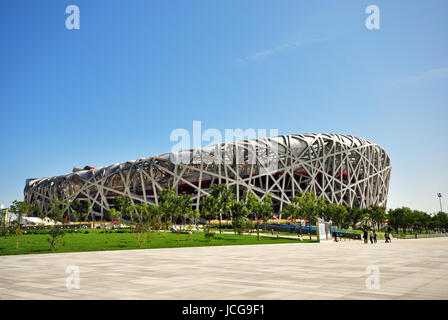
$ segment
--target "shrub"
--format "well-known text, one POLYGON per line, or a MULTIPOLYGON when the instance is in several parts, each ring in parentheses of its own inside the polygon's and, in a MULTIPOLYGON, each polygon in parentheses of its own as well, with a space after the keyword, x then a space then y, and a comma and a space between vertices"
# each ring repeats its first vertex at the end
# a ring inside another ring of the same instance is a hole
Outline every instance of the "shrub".
POLYGON ((63 229, 57 228, 52 228, 49 233, 49 234, 51 238, 47 239, 50 244, 50 250, 53 252, 59 240, 65 235, 65 231, 63 229))
POLYGON ((209 241, 210 241, 214 238, 215 234, 214 232, 205 232, 205 238, 209 241))
POLYGON ((215 233, 211 230, 211 228, 209 224, 205 226, 204 227, 204 233, 205 239, 209 241, 209 242, 215 237, 215 233))

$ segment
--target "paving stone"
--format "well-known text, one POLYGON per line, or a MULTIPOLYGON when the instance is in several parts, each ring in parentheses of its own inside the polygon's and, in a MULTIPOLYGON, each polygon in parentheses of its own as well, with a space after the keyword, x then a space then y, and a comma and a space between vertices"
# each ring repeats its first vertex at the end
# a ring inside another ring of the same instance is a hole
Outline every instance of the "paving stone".
POLYGON ((308 244, 285 244, 156 249, 4 256, 0 256, 0 299, 186 299, 247 299, 251 300, 276 299, 448 299, 448 238, 421 239, 397 240, 390 244, 380 242, 374 245, 368 245, 355 241, 308 244), (78 266, 80 273, 80 289, 69 289, 65 286, 68 275, 66 269, 68 265, 78 266), (366 280, 373 275, 368 270, 379 270, 379 288, 367 289, 366 280))

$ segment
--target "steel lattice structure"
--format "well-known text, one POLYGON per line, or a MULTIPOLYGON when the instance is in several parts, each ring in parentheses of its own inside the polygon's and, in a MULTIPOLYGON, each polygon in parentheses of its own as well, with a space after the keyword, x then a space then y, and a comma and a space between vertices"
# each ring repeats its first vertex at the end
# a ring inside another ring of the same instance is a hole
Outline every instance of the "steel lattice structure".
POLYGON ((64 175, 27 181, 25 189, 25 201, 37 205, 44 211, 48 210, 52 199, 71 201, 75 199, 89 199, 92 204, 91 214, 101 216, 114 205, 113 198, 123 195, 130 197, 134 203, 159 203, 158 191, 169 186, 173 187, 178 194, 191 194, 196 207, 200 206, 200 198, 209 194, 210 186, 217 183, 223 183, 234 188, 237 200, 243 200, 245 189, 262 199, 268 192, 272 196, 277 212, 301 191, 313 191, 318 195, 324 196, 328 201, 362 208, 371 205, 386 206, 391 168, 390 159, 386 152, 378 145, 362 138, 347 135, 329 134, 300 134, 298 135, 286 135, 270 138, 261 138, 220 144, 211 147, 165 154, 88 170, 82 170, 64 175))

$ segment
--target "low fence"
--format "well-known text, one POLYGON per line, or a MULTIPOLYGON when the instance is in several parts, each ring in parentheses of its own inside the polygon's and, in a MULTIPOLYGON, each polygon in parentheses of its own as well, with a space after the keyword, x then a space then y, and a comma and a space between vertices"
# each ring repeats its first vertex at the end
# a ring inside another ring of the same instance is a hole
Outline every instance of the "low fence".
POLYGON ((396 234, 392 234, 393 238, 400 239, 409 239, 428 238, 447 237, 448 237, 448 233, 430 233, 426 234, 416 234, 408 235, 396 234))
POLYGON ((346 239, 357 240, 361 240, 362 236, 362 235, 358 233, 342 232, 338 231, 334 231, 333 234, 333 238, 335 234, 339 239, 346 239))
POLYGON ((311 232, 311 235, 316 235, 316 229, 315 227, 311 227, 311 231, 308 226, 302 226, 302 227, 295 225, 270 224, 266 224, 260 223, 258 227, 262 230, 269 230, 273 229, 274 231, 285 232, 295 233, 299 233, 301 228, 302 235, 309 235, 311 232))
MULTIPOLYGON (((290 225, 278 224, 267 224, 265 229, 264 224, 260 224, 260 229, 265 230, 269 230, 273 229, 275 231, 295 233, 298 234, 301 228, 302 235, 309 235, 311 232, 311 235, 316 235, 316 227, 312 226, 311 227, 307 226, 290 225)), ((343 231, 339 229, 332 229, 332 234, 334 238, 335 233, 339 239, 343 239, 360 240, 362 235, 358 233, 352 233, 343 231)))

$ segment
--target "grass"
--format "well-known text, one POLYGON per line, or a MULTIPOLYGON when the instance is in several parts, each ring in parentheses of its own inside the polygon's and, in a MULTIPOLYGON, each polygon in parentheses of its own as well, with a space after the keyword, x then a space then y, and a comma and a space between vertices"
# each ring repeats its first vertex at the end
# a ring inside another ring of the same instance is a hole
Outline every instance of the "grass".
MULTIPOLYGON (((245 235, 241 236, 230 234, 222 234, 216 233, 214 238, 210 241, 205 239, 204 233, 200 232, 189 235, 185 234, 177 234, 169 232, 165 233, 161 232, 160 233, 154 232, 152 241, 148 238, 140 247, 137 247, 136 235, 132 233, 100 233, 99 230, 89 230, 89 234, 81 233, 71 233, 64 236, 53 252, 74 252, 116 250, 143 249, 185 247, 208 246, 235 245, 268 244, 314 242, 307 239, 300 241, 298 239, 266 237, 260 236, 260 240, 257 240, 257 236, 245 235)), ((40 234, 33 235, 23 235, 20 237, 19 248, 15 249, 15 236, 4 237, 0 238, 0 255, 50 253, 48 240, 51 236, 40 234)))

